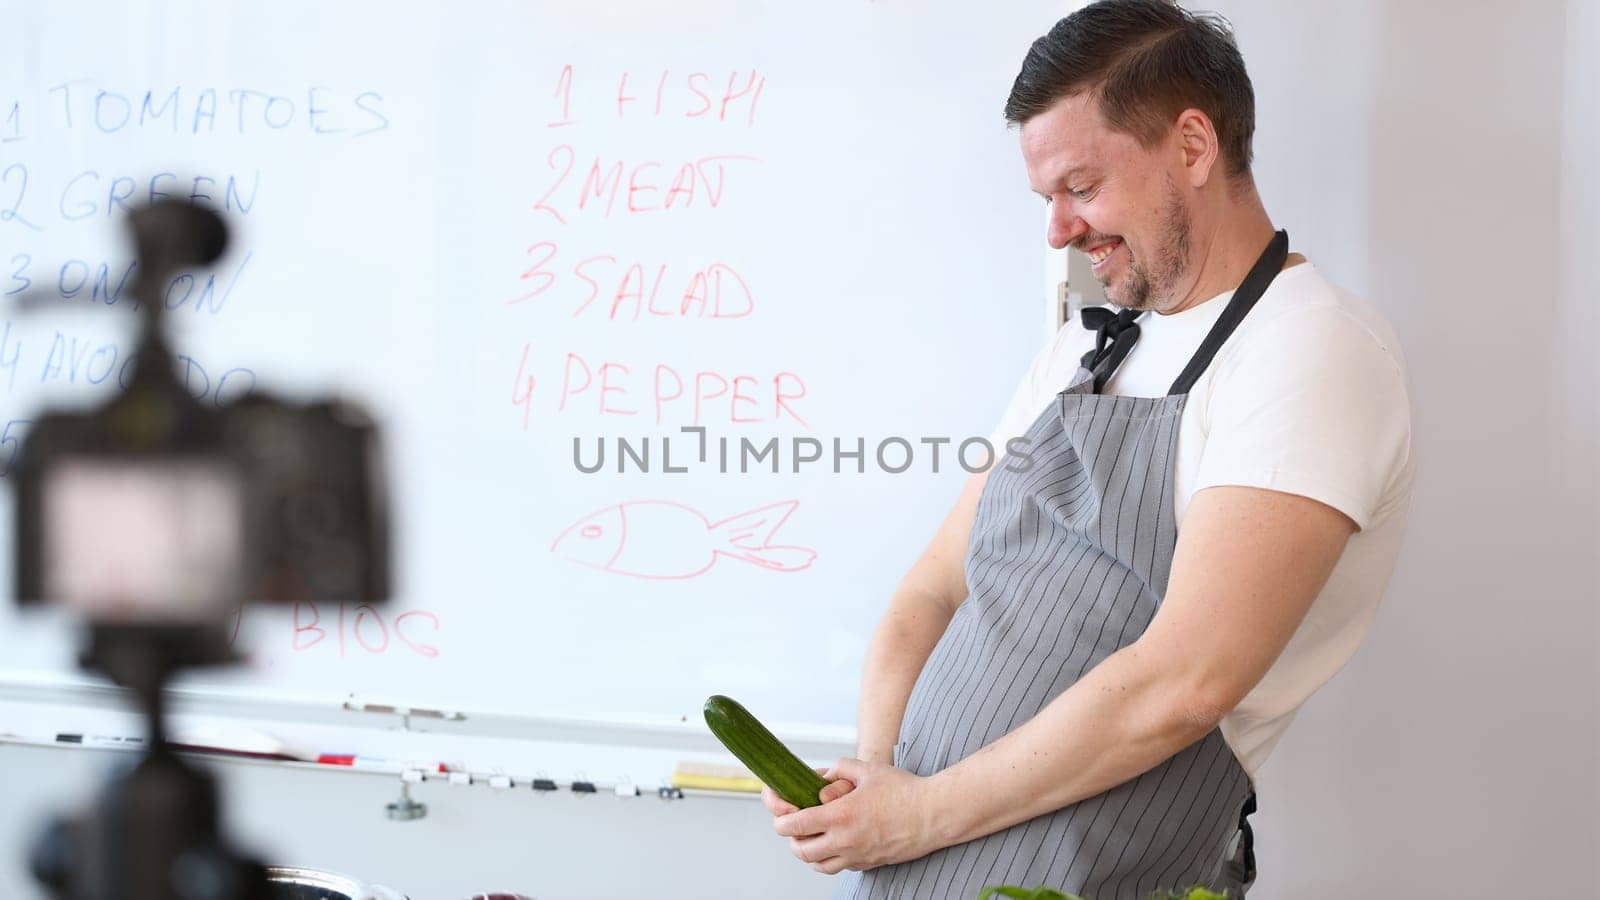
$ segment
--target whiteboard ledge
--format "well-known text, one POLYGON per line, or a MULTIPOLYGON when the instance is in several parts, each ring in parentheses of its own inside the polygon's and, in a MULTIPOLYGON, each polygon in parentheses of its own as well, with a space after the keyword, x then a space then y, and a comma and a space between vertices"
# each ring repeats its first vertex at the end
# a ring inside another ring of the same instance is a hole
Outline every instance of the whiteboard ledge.
MULTIPOLYGON (((380 698, 349 695, 338 699, 285 692, 194 687, 180 687, 169 690, 169 709, 172 714, 240 718, 423 733, 708 752, 725 752, 702 722, 672 717, 642 718, 627 720, 574 716, 543 716, 490 710, 421 708, 380 698)), ((52 704, 131 712, 124 690, 106 680, 83 675, 0 668, 0 701, 52 704)), ((773 723, 770 729, 802 758, 830 758, 854 754, 855 730, 838 726, 813 726, 773 723)))

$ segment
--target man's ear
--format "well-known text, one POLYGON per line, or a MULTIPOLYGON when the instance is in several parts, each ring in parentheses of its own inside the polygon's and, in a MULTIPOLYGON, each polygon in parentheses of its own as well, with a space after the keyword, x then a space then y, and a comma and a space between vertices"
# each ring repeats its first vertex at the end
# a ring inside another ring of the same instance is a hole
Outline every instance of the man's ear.
POLYGON ((1175 133, 1181 160, 1190 188, 1201 188, 1207 183, 1214 168, 1220 160, 1220 148, 1214 124, 1204 112, 1195 108, 1188 108, 1179 114, 1175 122, 1175 133))

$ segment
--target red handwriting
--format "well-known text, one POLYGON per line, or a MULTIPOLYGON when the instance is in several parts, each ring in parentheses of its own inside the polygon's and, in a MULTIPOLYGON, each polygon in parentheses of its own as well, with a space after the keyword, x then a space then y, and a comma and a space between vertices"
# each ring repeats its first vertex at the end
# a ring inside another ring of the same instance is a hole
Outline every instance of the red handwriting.
POLYGON ((721 559, 744 561, 768 572, 796 572, 810 567, 817 553, 809 547, 775 543, 778 531, 799 506, 799 500, 786 500, 756 508, 713 522, 701 510, 670 500, 637 500, 603 508, 575 522, 555 538, 550 551, 572 561, 610 574, 655 580, 687 579, 702 575, 721 559))
POLYGON ((597 360, 569 351, 559 362, 559 377, 543 379, 544 383, 560 383, 559 391, 540 394, 530 361, 532 343, 524 345, 513 382, 512 403, 526 429, 535 403, 553 404, 555 413, 586 412, 602 416, 630 417, 645 414, 659 424, 668 422, 698 425, 710 421, 738 424, 777 422, 788 419, 810 428, 796 408, 808 392, 804 380, 796 373, 783 371, 767 376, 702 369, 687 373, 665 363, 633 365, 617 360, 597 360))
POLYGON ((579 157, 573 146, 564 144, 551 149, 545 164, 555 175, 554 180, 535 203, 532 209, 548 214, 560 224, 567 224, 567 213, 597 212, 602 218, 610 218, 618 209, 619 197, 625 214, 636 214, 693 208, 697 205, 718 208, 724 200, 728 168, 737 164, 761 163, 758 157, 733 154, 713 155, 675 164, 646 161, 630 165, 622 161, 609 161, 596 154, 585 169, 577 164, 579 157))
POLYGON ((545 241, 528 247, 527 256, 534 263, 519 276, 530 290, 506 302, 513 306, 543 296, 562 304, 575 304, 571 314, 575 318, 592 309, 591 316, 602 316, 611 321, 638 321, 646 317, 697 319, 736 319, 750 316, 756 305, 748 281, 732 266, 718 261, 704 268, 620 261, 615 255, 597 254, 571 264, 556 261, 560 249, 554 242, 545 241), (564 280, 569 283, 580 280, 586 286, 580 299, 573 290, 564 295, 549 293, 564 280))
POLYGON ((558 80, 555 95, 561 102, 561 120, 548 123, 548 127, 557 127, 578 124, 571 116, 570 110, 571 104, 571 90, 574 73, 574 67, 569 64, 564 67, 558 80))
MULTIPOLYGON (((411 610, 395 615, 390 623, 385 621, 384 614, 372 605, 362 604, 354 606, 341 602, 337 606, 337 619, 329 624, 335 631, 334 644, 341 659, 352 651, 351 644, 372 655, 384 654, 395 641, 423 658, 437 658, 441 653, 437 646, 419 640, 418 633, 438 633, 441 623, 437 614, 423 610, 411 610)), ((296 653, 305 652, 323 643, 328 637, 328 629, 321 626, 322 616, 315 601, 301 600, 293 604, 292 648, 296 653)))
MULTIPOLYGON (((584 83, 612 85, 608 105, 615 118, 688 119, 723 122, 742 122, 747 127, 754 126, 766 79, 757 69, 730 72, 725 76, 702 71, 678 72, 665 68, 641 73, 624 71, 617 75, 584 76, 584 83)), ((581 124, 572 114, 574 86, 579 77, 574 65, 568 64, 561 69, 552 98, 558 106, 560 115, 546 124, 553 128, 581 124)), ((580 97, 594 95, 580 92, 580 97)))
POLYGON ((527 360, 532 344, 527 342, 523 347, 512 389, 512 405, 522 407, 522 426, 525 431, 528 427, 532 410, 533 393, 537 385, 536 377, 527 373, 527 360))

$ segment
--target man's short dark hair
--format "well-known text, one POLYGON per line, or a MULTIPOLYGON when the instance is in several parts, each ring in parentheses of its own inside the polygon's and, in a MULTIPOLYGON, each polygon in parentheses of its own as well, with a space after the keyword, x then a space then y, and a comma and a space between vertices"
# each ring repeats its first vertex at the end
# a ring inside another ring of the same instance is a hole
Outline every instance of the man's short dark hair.
POLYGON ((1229 24, 1218 15, 1189 13, 1168 0, 1100 0, 1063 19, 1031 46, 1005 105, 1006 121, 1019 126, 1064 98, 1088 91, 1098 97, 1101 115, 1112 128, 1131 135, 1147 150, 1161 140, 1183 109, 1196 108, 1208 115, 1216 129, 1229 176, 1238 177, 1249 174, 1254 123, 1254 92, 1229 24))

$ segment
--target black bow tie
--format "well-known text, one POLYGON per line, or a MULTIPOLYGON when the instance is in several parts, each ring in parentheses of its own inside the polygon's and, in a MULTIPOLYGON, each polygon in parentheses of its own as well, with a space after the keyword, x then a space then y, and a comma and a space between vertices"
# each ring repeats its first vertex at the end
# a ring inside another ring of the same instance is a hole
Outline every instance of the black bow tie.
POLYGON ((1116 312, 1104 307, 1085 307, 1080 312, 1083 327, 1097 332, 1095 349, 1088 352, 1081 358, 1081 365, 1094 375, 1094 393, 1100 393, 1111 376, 1138 340, 1140 328, 1136 321, 1143 311, 1136 309, 1124 309, 1116 312))

